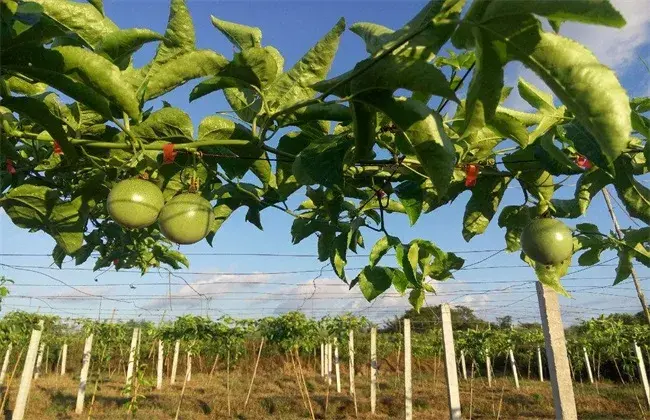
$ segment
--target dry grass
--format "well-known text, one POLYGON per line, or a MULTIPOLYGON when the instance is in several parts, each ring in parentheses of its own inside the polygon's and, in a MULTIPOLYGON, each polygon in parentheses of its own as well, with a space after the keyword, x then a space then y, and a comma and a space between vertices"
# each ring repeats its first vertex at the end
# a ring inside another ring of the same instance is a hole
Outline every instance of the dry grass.
MULTIPOLYGON (((279 358, 262 360, 248 408, 244 412, 243 405, 253 368, 249 366, 235 368, 231 374, 231 417, 228 413, 225 369, 221 365, 217 374, 210 380, 208 374, 194 373, 187 387, 180 414, 180 419, 220 419, 225 418, 252 419, 308 419, 309 411, 303 403, 291 364, 279 358)), ((520 391, 515 390, 511 377, 498 377, 489 389, 484 378, 477 378, 472 382, 461 380, 461 400, 464 418, 469 418, 470 404, 474 419, 549 419, 554 417, 550 384, 546 382, 522 380, 520 391)), ((580 419, 644 419, 640 406, 644 399, 642 389, 636 384, 619 385, 602 383, 597 387, 579 383, 574 386, 580 419)), ((68 419, 79 418, 74 412, 78 379, 71 375, 64 377, 47 375, 33 382, 26 419, 68 419)), ((377 415, 370 415, 368 365, 358 367, 357 384, 359 419, 394 419, 403 417, 403 379, 385 362, 380 368, 378 388, 377 415)), ((414 419, 442 419, 448 416, 444 373, 441 367, 430 363, 417 363, 414 367, 414 419)), ((347 370, 342 369, 342 393, 336 393, 334 380, 329 390, 325 382, 315 371, 313 361, 304 361, 305 375, 316 418, 323 419, 355 418, 353 401, 348 392, 347 370)), ((146 419, 173 419, 179 401, 183 372, 179 369, 179 381, 171 387, 167 377, 161 392, 149 387, 142 388, 146 397, 140 403, 135 418, 146 419)), ((119 419, 130 418, 124 405, 128 400, 122 394, 123 376, 117 375, 100 385, 92 411, 92 419, 119 419)), ((87 418, 94 383, 89 383, 86 396, 86 409, 82 418, 87 418)), ((8 407, 13 407, 18 379, 12 385, 8 407)), ((10 418, 10 412, 6 411, 6 418, 10 418)))

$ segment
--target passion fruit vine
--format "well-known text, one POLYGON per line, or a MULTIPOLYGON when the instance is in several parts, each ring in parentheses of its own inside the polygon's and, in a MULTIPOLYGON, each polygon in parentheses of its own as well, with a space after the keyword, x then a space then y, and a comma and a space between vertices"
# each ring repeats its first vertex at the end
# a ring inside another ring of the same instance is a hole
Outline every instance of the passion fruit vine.
POLYGON ((121 181, 114 186, 108 195, 107 204, 107 209, 109 214, 113 220, 123 227, 136 229, 149 226, 155 222, 164 204, 164 198, 160 189, 154 184, 148 181, 137 178, 133 178, 121 181))
POLYGON ((560 263, 571 257, 573 250, 573 243, 572 232, 565 224, 558 220, 549 218, 543 218, 531 221, 524 229, 520 237, 521 244, 523 252, 530 258, 539 263, 547 265, 555 265, 560 263))
POLYGON ((179 244, 193 244, 205 238, 209 232, 211 221, 213 217, 212 207, 209 201, 197 194, 193 193, 184 193, 174 197, 168 202, 163 207, 158 218, 160 229, 164 236, 173 242, 179 244))

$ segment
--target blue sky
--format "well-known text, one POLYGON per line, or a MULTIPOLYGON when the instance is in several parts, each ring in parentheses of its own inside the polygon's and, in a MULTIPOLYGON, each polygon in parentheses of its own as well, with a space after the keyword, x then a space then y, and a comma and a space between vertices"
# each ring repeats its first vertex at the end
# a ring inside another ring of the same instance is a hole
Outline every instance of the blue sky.
MULTIPOLYGON (((77 287, 81 292, 73 290, 42 274, 0 267, 0 272, 16 281, 1 311, 23 309, 69 316, 97 316, 108 317, 115 308, 117 318, 139 317, 153 320, 185 313, 258 317, 298 308, 316 316, 350 310, 377 320, 398 314, 408 306, 406 299, 392 290, 371 305, 365 302, 357 290, 350 291, 326 266, 319 278, 315 280, 324 264, 311 257, 265 257, 205 255, 219 253, 251 253, 316 254, 316 241, 308 239, 292 247, 290 235, 291 217, 272 208, 262 213, 263 232, 244 221, 245 211, 238 211, 221 227, 211 248, 205 243, 181 247, 190 257, 191 267, 171 277, 172 308, 165 296, 170 290, 168 273, 156 271, 142 277, 137 273, 92 273, 90 264, 73 269, 74 264, 66 263, 64 271, 53 268, 35 269, 77 287), (109 297, 120 301, 90 297, 83 293, 109 297), (311 272, 288 274, 262 273, 305 271, 311 272), (211 298, 197 296, 195 290, 211 298)), ((420 10, 424 1, 261 1, 188 1, 197 33, 197 47, 214 49, 228 57, 232 57, 232 46, 210 23, 210 16, 260 27, 263 32, 263 45, 274 45, 285 56, 285 71, 342 17, 350 24, 366 20, 397 29, 420 10)), ((446 302, 474 307, 480 315, 491 319, 508 314, 523 322, 538 320, 532 269, 523 266, 517 254, 501 253, 482 263, 457 273, 456 278, 439 285, 437 296, 427 296, 427 304, 446 302)), ((560 32, 585 44, 605 63, 614 68, 631 96, 650 94, 650 74, 638 58, 650 59, 650 21, 643 0, 618 0, 613 2, 629 21, 623 30, 581 25, 566 24, 560 32)), ((487 257, 504 247, 503 231, 493 222, 485 233, 466 244, 461 235, 463 210, 470 193, 465 193, 452 204, 422 218, 411 228, 403 215, 388 218, 388 229, 406 242, 416 236, 432 240, 445 250, 467 252, 460 254, 470 264, 487 257)), ((611 289, 615 260, 608 264, 567 276, 564 284, 573 294, 573 299, 561 298, 566 321, 612 311, 637 312, 640 308, 630 281, 611 289)), ((0 213, 0 259, 4 265, 51 267, 51 259, 46 256, 18 257, 5 254, 49 254, 55 244, 48 236, 16 228, 4 213, 0 213)), ((107 1, 105 5, 107 14, 121 27, 147 27, 163 33, 168 13, 166 1, 107 1)), ((163 98, 188 111, 196 126, 203 117, 228 108, 221 95, 214 94, 189 104, 187 99, 194 82, 163 98)), ((345 31, 330 76, 341 74, 366 56, 362 41, 351 32, 345 31)), ((611 225, 603 199, 598 195, 583 220, 597 223, 603 231, 609 231, 611 225)), ((512 86, 521 75, 546 90, 536 77, 517 64, 507 66, 506 81, 512 86)), ((368 261, 366 256, 348 259, 348 274, 351 278, 368 261)), ((506 193, 502 206, 522 201, 522 191, 513 186, 506 193)), ((152 57, 156 46, 150 45, 138 52, 135 63, 140 66, 152 57)), ((528 107, 514 92, 506 104, 523 110, 528 107)), ((366 254, 379 236, 368 230, 365 234, 366 254)), ((633 221, 617 208, 622 227, 633 226, 633 221)), ((650 270, 638 267, 644 286, 650 284, 650 270)), ((558 195, 572 195, 574 181, 570 180, 558 195)), ((613 255, 603 255, 603 261, 611 259, 613 255)))

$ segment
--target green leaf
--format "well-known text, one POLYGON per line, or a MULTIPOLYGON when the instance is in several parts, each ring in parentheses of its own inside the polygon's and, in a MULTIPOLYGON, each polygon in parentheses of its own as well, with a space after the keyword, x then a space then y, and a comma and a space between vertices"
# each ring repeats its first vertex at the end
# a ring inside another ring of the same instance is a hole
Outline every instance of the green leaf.
POLYGON ((618 253, 619 260, 618 265, 616 269, 616 276, 613 285, 617 285, 631 276, 633 267, 632 260, 632 254, 627 250, 619 250, 618 253))
POLYGON ((121 108, 134 119, 138 119, 140 112, 139 103, 132 88, 124 81, 118 68, 104 57, 79 47, 71 46, 62 46, 49 49, 41 48, 24 48, 20 50, 20 54, 12 55, 3 66, 46 83, 65 94, 91 107, 107 118, 111 116, 106 99, 121 108))
POLYGON ((577 218, 585 213, 593 197, 603 188, 612 182, 612 178, 603 171, 599 169, 593 169, 581 175, 577 182, 573 199, 566 200, 554 199, 551 202, 555 210, 555 216, 561 218, 577 218))
POLYGON ((399 283, 404 281, 404 274, 399 270, 392 268, 374 266, 376 267, 366 266, 357 276, 359 287, 365 298, 369 301, 373 300, 389 288, 393 283, 399 283))
POLYGON ((8 76, 5 80, 9 89, 13 92, 15 92, 26 95, 34 95, 42 93, 47 89, 47 85, 43 83, 31 83, 24 80, 18 77, 14 76, 8 76))
POLYGON ((523 230, 531 220, 531 212, 529 207, 521 206, 505 206, 499 216, 498 223, 499 227, 506 228, 505 238, 507 252, 513 252, 518 250, 521 248, 520 241, 520 237, 523 230))
MULTIPOLYGON (((115 31, 119 30, 118 26, 109 19, 105 17, 101 11, 93 5, 81 3, 69 0, 29 0, 42 5, 44 13, 60 25, 81 38, 91 46, 96 47, 102 40, 106 36, 115 31)), ((93 0, 96 5, 97 0, 93 0)))
POLYGON ((248 83, 240 79, 232 77, 214 76, 197 84, 192 90, 189 98, 190 102, 202 97, 210 93, 231 88, 241 88, 246 89, 250 88, 248 83))
POLYGON ((553 176, 548 172, 537 162, 537 158, 535 154, 535 147, 531 145, 529 147, 517 151, 508 155, 504 156, 502 160, 505 166, 509 171, 517 173, 517 178, 523 185, 529 193, 542 202, 551 200, 555 190, 553 176))
POLYGON ((527 146, 529 141, 529 134, 526 126, 517 119, 508 114, 497 112, 491 120, 489 126, 491 130, 505 138, 509 138, 515 141, 523 148, 527 146))
POLYGON ((163 36, 149 29, 132 28, 128 29, 118 30, 106 35, 97 46, 97 52, 106 56, 119 67, 123 69, 128 65, 131 55, 141 48, 145 44, 151 42, 164 40, 163 36))
POLYGON ((328 34, 327 34, 313 47, 287 72, 281 74, 265 92, 265 98, 271 113, 301 101, 307 100, 313 97, 315 92, 310 86, 324 79, 330 69, 339 44, 340 37, 345 28, 345 22, 342 18, 328 34))
POLYGON ((506 16, 520 15, 530 13, 547 17, 558 24, 565 21, 574 21, 588 24, 592 24, 608 26, 620 28, 624 26, 626 22, 622 15, 612 6, 609 0, 569 0, 547 1, 510 0, 506 2, 495 1, 491 2, 485 11, 482 19, 483 23, 489 20, 506 16))
POLYGON ((642 115, 638 112, 632 110, 631 117, 631 121, 633 130, 642 135, 647 139, 650 139, 650 119, 642 115))
POLYGON ((639 113, 644 113, 650 111, 650 97, 646 96, 647 97, 639 97, 631 99, 630 103, 633 110, 634 110, 639 113))
POLYGON ((261 30, 256 27, 252 27, 219 19, 211 15, 211 22, 223 35, 227 37, 230 42, 241 50, 244 51, 251 48, 257 48, 261 46, 262 34, 261 30))
POLYGON ((131 126, 132 133, 139 138, 148 142, 161 141, 171 143, 184 143, 193 141, 193 126, 190 116, 179 108, 165 107, 150 114, 148 118, 139 124, 131 126))
POLYGON ((49 216, 49 222, 46 229, 66 254, 71 255, 81 248, 83 244, 83 240, 85 228, 88 221, 88 205, 82 197, 78 197, 71 201, 57 203, 53 208, 52 212, 49 216))
POLYGON ((59 118, 50 112, 50 110, 44 102, 38 99, 29 97, 4 97, 0 103, 1 105, 6 107, 15 112, 28 117, 32 120, 43 126, 48 133, 58 142, 66 155, 73 159, 77 156, 75 149, 70 143, 66 132, 59 118))
POLYGON ((486 229, 496 212, 510 179, 505 177, 488 177, 480 179, 472 190, 472 195, 466 207, 463 219, 463 238, 468 242, 477 234, 482 234, 486 229))
POLYGON ((339 278, 345 281, 346 279, 344 268, 347 263, 346 252, 347 254, 348 236, 348 232, 344 231, 337 236, 334 240, 330 256, 330 263, 336 274, 339 278))
POLYGON ((373 55, 383 47, 388 41, 392 40, 394 32, 393 30, 384 26, 378 24, 365 22, 359 22, 350 26, 350 31, 361 37, 365 43, 366 50, 369 54, 373 55))
POLYGON ((409 297, 409 302, 418 314, 419 312, 420 314, 420 309, 421 309, 424 303, 425 299, 425 291, 422 289, 414 289, 410 292, 409 297))
POLYGON ((605 249, 602 247, 593 247, 582 253, 578 259, 579 266, 592 266, 600 261, 600 256, 605 249))
POLYGON ((167 26, 164 35, 166 41, 158 45, 155 57, 150 65, 146 66, 143 70, 150 75, 157 73, 159 67, 175 58, 186 54, 195 50, 195 32, 193 22, 185 0, 171 0, 169 16, 167 26))
POLYGON ((631 216, 639 219, 650 225, 650 190, 638 181, 634 179, 633 171, 630 158, 626 156, 622 156, 615 162, 616 168, 616 176, 614 182, 614 186, 620 199, 623 203, 627 211, 631 216))
POLYGON ((567 297, 571 297, 569 293, 565 290, 560 281, 560 280, 568 271, 571 262, 571 258, 570 258, 554 266, 550 265, 545 265, 537 263, 531 261, 537 276, 540 282, 556 291, 558 293, 567 297))
POLYGON ((426 173, 430 178, 438 195, 444 195, 449 187, 456 159, 452 142, 445 133, 442 120, 439 114, 433 112, 425 105, 420 102, 407 98, 395 98, 387 92, 375 92, 360 95, 356 98, 376 108, 388 116, 402 132, 413 148, 426 173))
POLYGON ((329 133, 329 121, 350 122, 353 118, 351 109, 343 105, 334 103, 311 104, 292 113, 286 114, 280 118, 279 125, 282 127, 290 125, 300 126, 304 130, 306 129, 305 124, 311 122, 326 123, 329 133))
POLYGON ((210 227, 210 231, 206 238, 209 244, 212 246, 213 239, 216 233, 222 225, 230 216, 238 206, 234 205, 231 203, 219 203, 213 208, 214 219, 213 219, 210 227))
POLYGON ((555 110, 555 107, 553 103, 553 97, 552 95, 542 91, 522 78, 519 78, 518 83, 518 92, 522 99, 523 99, 532 106, 537 109, 551 112, 555 110))
POLYGON ((58 195, 55 190, 42 186, 28 184, 24 184, 10 190, 4 197, 0 199, 0 204, 15 225, 21 228, 32 229, 39 229, 47 225, 49 216, 58 199, 58 195))
POLYGON ((391 248, 401 245, 401 244, 398 238, 390 236, 384 236, 377 241, 373 247, 370 253, 370 266, 374 267, 387 252, 391 248))
POLYGON ((569 175, 578 174, 583 172, 583 170, 561 150, 553 143, 553 136, 550 132, 540 137, 538 144, 539 147, 537 155, 547 171, 554 175, 560 175, 564 174, 569 175))
POLYGON ((590 223, 580 223, 576 225, 576 229, 581 232, 588 233, 598 233, 600 232, 598 227, 594 224, 590 223))
POLYGON ((89 3, 98 11, 103 15, 104 15, 104 13, 103 0, 88 0, 89 3))
POLYGON ((326 261, 329 257, 332 251, 333 243, 335 238, 335 234, 332 231, 328 230, 322 232, 318 238, 318 259, 322 262, 326 261))
POLYGON ((330 187, 343 184, 343 159, 347 152, 352 146, 350 139, 340 136, 327 136, 317 141, 312 143, 298 154, 293 164, 293 174, 300 183, 307 185, 320 184, 324 186, 330 187))
POLYGON ((146 86, 145 100, 150 100, 156 98, 193 79, 216 74, 228 64, 228 60, 223 56, 210 50, 196 50, 176 57, 159 66, 156 72, 151 74, 146 86))
POLYGON ((411 226, 415 224, 422 212, 423 206, 424 194, 421 185, 412 181, 405 181, 397 186, 394 190, 401 203, 404 207, 409 218, 411 226))

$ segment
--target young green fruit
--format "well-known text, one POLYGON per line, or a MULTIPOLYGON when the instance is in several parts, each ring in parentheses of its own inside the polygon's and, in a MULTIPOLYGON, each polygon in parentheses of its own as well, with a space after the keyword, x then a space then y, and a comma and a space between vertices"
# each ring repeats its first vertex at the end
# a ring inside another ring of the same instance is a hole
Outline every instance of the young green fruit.
POLYGON ((160 229, 164 236, 173 242, 179 244, 193 244, 205 238, 209 232, 211 221, 213 217, 213 211, 210 202, 199 195, 194 193, 185 193, 173 197, 162 209, 158 218, 160 229))
POLYGON ((120 225, 127 228, 143 228, 153 224, 156 220, 164 204, 164 198, 160 189, 154 184, 148 181, 137 178, 131 178, 118 183, 113 187, 108 196, 107 203, 107 210, 112 219, 120 225))
POLYGON ((573 243, 572 232, 565 224, 558 220, 547 218, 532 220, 524 229, 520 238, 523 252, 530 258, 539 263, 547 265, 555 265, 560 263, 570 257, 573 252, 573 243))

